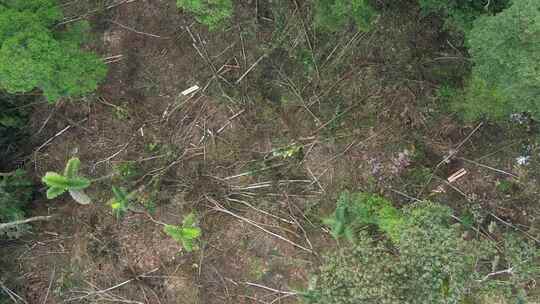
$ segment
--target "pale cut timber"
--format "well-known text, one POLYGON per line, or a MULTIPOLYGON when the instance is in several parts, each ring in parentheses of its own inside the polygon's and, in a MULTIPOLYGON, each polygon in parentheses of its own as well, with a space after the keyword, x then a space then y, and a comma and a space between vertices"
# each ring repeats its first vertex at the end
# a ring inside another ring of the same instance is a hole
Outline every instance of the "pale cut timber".
POLYGON ((193 86, 181 92, 182 95, 186 96, 200 89, 200 87, 196 85, 193 86))
POLYGON ((451 183, 456 181, 460 178, 467 174, 467 171, 463 168, 462 168, 447 178, 448 182, 451 183))

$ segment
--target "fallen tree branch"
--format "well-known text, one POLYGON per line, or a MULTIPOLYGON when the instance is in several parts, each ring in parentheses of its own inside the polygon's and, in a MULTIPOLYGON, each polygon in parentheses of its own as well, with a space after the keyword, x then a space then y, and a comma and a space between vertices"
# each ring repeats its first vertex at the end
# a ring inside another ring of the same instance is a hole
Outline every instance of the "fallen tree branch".
POLYGON ((285 291, 272 288, 259 284, 249 282, 245 282, 246 285, 263 289, 276 293, 288 295, 298 295, 298 292, 290 291, 285 291))
POLYGON ((55 215, 51 215, 49 216, 38 216, 29 218, 22 220, 14 221, 6 223, 0 223, 0 230, 1 230, 28 223, 38 221, 47 221, 57 216, 55 215))
POLYGON ((491 278, 491 277, 503 274, 507 274, 512 275, 513 273, 513 267, 510 268, 490 273, 485 276, 480 280, 476 280, 479 282, 483 282, 491 278))
POLYGON ((153 34, 137 30, 133 28, 120 23, 113 20, 107 20, 110 22, 122 28, 133 32, 139 34, 151 37, 157 38, 161 38, 168 39, 167 37, 162 37, 158 35, 153 34))

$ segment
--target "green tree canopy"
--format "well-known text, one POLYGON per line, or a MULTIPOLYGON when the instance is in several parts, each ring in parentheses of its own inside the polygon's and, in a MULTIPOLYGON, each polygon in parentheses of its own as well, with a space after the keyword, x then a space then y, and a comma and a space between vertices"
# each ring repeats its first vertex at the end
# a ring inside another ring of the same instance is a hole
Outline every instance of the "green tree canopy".
POLYGON ((477 0, 473 1, 469 0, 419 0, 420 7, 424 13, 438 13, 443 15, 446 21, 445 24, 446 28, 459 31, 467 31, 472 28, 473 22, 476 18, 482 15, 495 13, 500 11, 508 5, 509 0, 477 0))
POLYGON ((464 95, 457 102, 457 109, 468 118, 477 118, 484 115, 494 119, 500 119, 516 112, 530 112, 535 118, 540 119, 540 1, 534 0, 514 0, 510 7, 493 16, 480 16, 474 23, 472 30, 466 34, 466 41, 470 49, 470 54, 474 64, 470 81, 464 95))
POLYGON ((464 239, 464 227, 452 221, 452 210, 438 203, 420 202, 398 210, 383 198, 365 193, 353 193, 341 197, 331 221, 325 221, 331 226, 334 236, 345 236, 352 242, 336 252, 330 252, 326 257, 318 275, 304 295, 308 304, 354 304, 358 303, 391 304, 458 304, 486 296, 505 298, 513 303, 524 298, 526 294, 524 284, 537 277, 540 271, 535 265, 540 252, 535 246, 512 233, 506 233, 496 241, 488 238, 464 239), (378 229, 376 237, 371 236, 366 229, 375 225, 378 229), (496 277, 497 271, 508 275, 496 277), (347 227, 353 228, 347 233, 347 227))
POLYGON ((95 90, 99 82, 104 79, 107 69, 105 65, 95 54, 81 50, 80 46, 84 40, 88 27, 88 23, 80 23, 70 26, 60 33, 52 30, 54 26, 63 16, 56 0, 9 0, 0 2, 0 87, 11 93, 23 93, 38 88, 50 102, 56 101, 60 98, 68 96, 80 96, 95 90))

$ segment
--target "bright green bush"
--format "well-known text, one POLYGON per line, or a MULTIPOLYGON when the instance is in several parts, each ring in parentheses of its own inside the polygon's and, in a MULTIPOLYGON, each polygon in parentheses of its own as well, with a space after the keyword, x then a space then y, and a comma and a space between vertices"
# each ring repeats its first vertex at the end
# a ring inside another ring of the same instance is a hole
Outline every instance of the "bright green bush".
POLYGON ((315 10, 314 21, 316 26, 324 30, 333 32, 342 29, 344 25, 353 20, 356 24, 359 30, 364 31, 370 31, 373 21, 377 18, 377 13, 367 0, 317 0, 315 3, 315 10))
MULTIPOLYGON (((308 304, 351 304, 356 303, 399 304, 456 304, 486 295, 506 298, 514 303, 526 296, 524 285, 540 275, 539 267, 535 266, 540 255, 539 251, 531 244, 510 234, 505 234, 501 245, 489 239, 465 240, 462 236, 464 231, 462 227, 452 222, 452 209, 438 204, 423 202, 398 210, 391 206, 388 201, 370 194, 348 194, 340 201, 352 201, 356 207, 345 208, 345 218, 351 221, 344 226, 356 226, 377 225, 380 231, 387 233, 385 220, 390 220, 391 233, 390 242, 385 242, 381 237, 373 238, 364 230, 357 229, 352 244, 327 255, 318 275, 304 295, 308 304), (494 272, 512 268, 510 277, 491 276, 494 272), (350 214, 363 214, 354 218, 350 214)), ((338 205, 335 214, 336 219, 338 212, 338 205)))
POLYGON ((475 21, 472 29, 466 36, 470 54, 474 64, 471 77, 463 95, 456 98, 455 108, 468 119, 473 119, 485 116, 494 119, 500 119, 507 118, 509 114, 519 112, 530 112, 534 118, 540 118, 540 69, 540 1, 532 0, 514 0, 509 8, 494 16, 482 16, 475 21))
POLYGON ((356 239, 355 234, 358 230, 367 225, 374 225, 386 233, 392 238, 398 238, 398 230, 401 225, 402 217, 399 211, 392 206, 391 202, 377 195, 360 192, 353 193, 343 192, 338 199, 335 210, 331 217, 324 220, 324 223, 331 227, 332 235, 337 238, 344 236, 352 242, 356 239))
MULTIPOLYGON (((30 203, 32 196, 32 182, 26 177, 25 172, 21 170, 17 170, 6 174, 0 175, 0 222, 4 223, 24 219, 24 208, 30 203)), ((6 236, 9 238, 15 238, 20 236, 25 229, 25 226, 15 226, 7 229, 0 230, 0 236, 6 236)))
POLYGON ((210 30, 215 30, 233 15, 233 4, 231 0, 177 0, 177 7, 182 9, 195 15, 196 20, 201 23, 208 26, 210 30))
POLYGON ((53 31, 54 25, 64 17, 56 0, 8 0, 0 2, 0 87, 11 93, 22 93, 40 89, 49 102, 54 102, 63 97, 84 95, 95 90, 99 82, 103 80, 107 71, 105 64, 95 54, 81 50, 81 45, 89 28, 87 23, 79 23, 68 27, 62 32, 53 31))

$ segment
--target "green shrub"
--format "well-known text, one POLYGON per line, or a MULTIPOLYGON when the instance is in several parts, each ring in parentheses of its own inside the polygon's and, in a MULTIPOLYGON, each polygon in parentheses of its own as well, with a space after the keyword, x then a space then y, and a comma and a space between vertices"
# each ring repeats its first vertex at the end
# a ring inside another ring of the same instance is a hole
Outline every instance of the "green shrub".
POLYGON ((88 24, 83 22, 69 26, 62 32, 53 31, 54 25, 64 17, 56 0, 9 0, 0 2, 0 87, 11 93, 23 93, 39 88, 50 102, 54 102, 63 97, 84 95, 95 90, 99 82, 104 79, 107 69, 104 63, 93 53, 82 51, 80 47, 88 31, 88 24))
POLYGON ((375 303, 379 304, 400 303, 394 292, 395 284, 399 278, 395 277, 395 273, 386 270, 393 269, 397 264, 397 260, 389 254, 387 249, 380 244, 375 242, 365 233, 358 233, 357 240, 354 246, 342 248, 337 252, 330 254, 325 257, 318 276, 312 281, 308 290, 304 295, 304 302, 311 304, 342 304, 375 303))
POLYGON ((526 301, 527 295, 525 290, 527 285, 540 279, 540 266, 539 261, 540 255, 540 251, 534 241, 530 240, 524 241, 519 233, 515 232, 505 233, 499 244, 502 249, 501 253, 494 253, 492 260, 493 260, 492 267, 500 269, 512 269, 511 274, 506 276, 504 281, 496 278, 485 282, 488 284, 485 289, 485 293, 490 294, 508 299, 516 299, 515 303, 530 303, 526 301))
POLYGON ((324 223, 330 226, 333 236, 337 238, 344 236, 350 241, 356 240, 355 234, 363 227, 367 225, 375 225, 385 232, 392 238, 398 238, 398 230, 401 225, 402 217, 399 211, 392 206, 391 202, 377 195, 360 192, 353 193, 343 192, 338 199, 335 211, 330 218, 325 219, 324 223))
POLYGON ((210 30, 215 30, 233 15, 233 4, 231 0, 177 0, 177 7, 182 9, 195 15, 195 19, 199 22, 209 27, 210 30))
MULTIPOLYGON (((10 222, 24 219, 24 208, 30 203, 32 196, 32 183, 26 176, 24 170, 17 170, 10 173, 6 173, 0 176, 0 222, 10 222)), ((19 237, 26 227, 21 225, 3 230, 0 230, 0 236, 6 236, 9 238, 14 238, 19 237)))
POLYGON ((530 112, 535 119, 540 118, 540 102, 537 98, 540 94, 540 56, 538 51, 540 44, 540 2, 535 0, 515 0, 509 8, 494 16, 482 16, 475 21, 472 30, 466 34, 467 43, 470 48, 469 52, 474 63, 472 75, 463 95, 456 99, 455 108, 462 113, 468 119, 474 119, 484 116, 493 119, 500 119, 507 118, 509 114, 519 112, 530 112))
POLYGON ((445 19, 445 27, 450 30, 461 32, 464 32, 470 30, 475 19, 482 15, 495 13, 500 11, 508 5, 509 0, 490 0, 489 3, 485 1, 455 0, 419 0, 420 6, 424 14, 433 13, 440 13, 445 19))
MULTIPOLYGON (((504 234, 502 244, 497 244, 490 239, 464 240, 462 227, 452 222, 452 209, 438 204, 423 202, 398 210, 391 206, 388 201, 370 194, 353 194, 344 196, 339 200, 353 202, 353 205, 340 203, 345 207, 345 218, 351 222, 344 226, 354 226, 377 225, 381 231, 388 233, 386 226, 391 227, 390 242, 376 241, 365 231, 354 232, 354 242, 336 252, 332 252, 326 257, 318 275, 304 295, 305 301, 311 304, 348 304, 359 303, 396 304, 400 303, 421 304, 455 304, 487 295, 495 297, 503 297, 514 302, 525 297, 525 286, 540 275, 540 270, 537 264, 540 252, 535 246, 512 234, 504 234), (510 277, 493 275, 498 271, 506 272, 509 268, 510 277), (356 217, 346 216, 357 213, 356 217), (387 218, 391 224, 385 223, 387 218)), ((335 215, 336 219, 340 212, 337 205, 335 215)))
POLYGON ((317 27, 327 31, 333 32, 342 29, 344 25, 353 20, 360 31, 370 31, 373 21, 377 18, 377 13, 374 8, 370 5, 368 0, 317 0, 315 3, 315 9, 314 22, 317 27))

